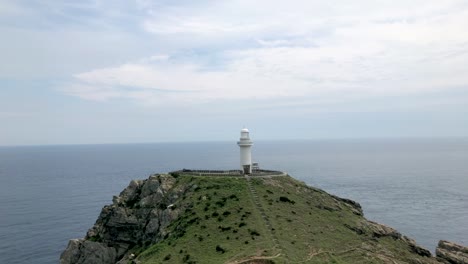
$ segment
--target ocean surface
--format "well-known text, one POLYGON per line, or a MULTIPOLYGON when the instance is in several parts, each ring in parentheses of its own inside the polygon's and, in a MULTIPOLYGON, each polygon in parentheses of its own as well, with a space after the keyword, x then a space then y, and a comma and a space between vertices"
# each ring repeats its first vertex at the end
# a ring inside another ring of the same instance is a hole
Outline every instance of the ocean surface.
MULTIPOLYGON (((102 207, 111 203, 112 196, 120 193, 132 179, 145 179, 152 173, 167 172, 184 168, 201 169, 237 169, 239 160, 239 148, 234 142, 169 143, 106 145, 0 147, 0 263, 58 263, 60 254, 65 248, 70 238, 82 238, 96 220, 102 207)), ((355 200, 362 205, 367 218, 393 227, 433 252, 438 241, 444 239, 468 245, 468 139, 365 139, 359 140, 282 141, 255 141, 253 148, 253 158, 262 168, 286 171, 295 178, 333 194, 355 200)))

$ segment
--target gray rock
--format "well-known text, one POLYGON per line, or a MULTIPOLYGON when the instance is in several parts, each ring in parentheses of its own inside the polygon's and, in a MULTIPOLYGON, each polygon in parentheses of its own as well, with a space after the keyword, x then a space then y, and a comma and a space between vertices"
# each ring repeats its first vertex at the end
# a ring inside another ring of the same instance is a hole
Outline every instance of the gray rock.
POLYGON ((343 198, 333 195, 331 195, 334 199, 345 203, 345 204, 349 206, 349 207, 353 212, 354 214, 362 216, 364 215, 362 209, 361 205, 357 202, 349 199, 343 198))
POLYGON ((71 239, 66 249, 62 254, 60 258, 60 263, 63 264, 69 263, 84 264, 100 264, 115 263, 117 255, 116 253, 116 249, 106 246, 101 243, 80 239, 71 239))
POLYGON ((177 218, 184 208, 168 209, 166 205, 177 203, 177 199, 185 193, 190 186, 179 187, 175 188, 176 179, 169 175, 154 175, 145 180, 131 181, 128 187, 123 190, 118 197, 113 197, 113 204, 104 206, 95 224, 87 233, 85 239, 71 239, 68 246, 61 256, 61 264, 84 263, 127 263, 127 260, 131 260, 131 249, 135 246, 148 245, 160 241, 167 233, 166 228, 173 220, 177 218))
POLYGON ((141 196, 144 197, 145 197, 150 195, 161 188, 159 188, 161 184, 159 177, 155 176, 151 176, 146 182, 142 188, 141 192, 141 196))
POLYGON ((440 240, 436 249, 436 257, 441 261, 452 264, 464 264, 468 263, 468 247, 456 244, 455 243, 443 240, 440 240))
POLYGON ((144 181, 140 180, 132 180, 127 188, 122 191, 120 195, 120 199, 119 200, 126 203, 132 203, 137 199, 140 194, 141 190, 141 185, 142 185, 144 181))
POLYGON ((377 238, 386 237, 390 237, 396 240, 401 240, 405 242, 409 247, 411 251, 421 256, 428 257, 432 256, 429 250, 423 248, 416 244, 414 240, 403 235, 396 230, 392 228, 382 224, 370 221, 362 221, 356 226, 345 226, 358 234, 371 233, 373 237, 377 238))

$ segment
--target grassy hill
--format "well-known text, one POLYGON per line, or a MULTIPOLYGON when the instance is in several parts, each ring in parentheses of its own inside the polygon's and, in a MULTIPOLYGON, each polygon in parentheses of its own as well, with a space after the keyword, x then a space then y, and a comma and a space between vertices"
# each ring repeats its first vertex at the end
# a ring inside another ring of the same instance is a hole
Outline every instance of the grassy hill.
POLYGON ((439 263, 427 251, 415 245, 413 241, 391 228, 368 221, 362 215, 362 211, 357 203, 328 194, 322 190, 310 187, 288 176, 265 178, 223 177, 201 177, 174 175, 175 179, 172 187, 187 190, 166 210, 179 210, 178 217, 165 228, 161 239, 149 246, 145 245, 135 246, 129 251, 137 256, 132 262, 145 263, 439 263))

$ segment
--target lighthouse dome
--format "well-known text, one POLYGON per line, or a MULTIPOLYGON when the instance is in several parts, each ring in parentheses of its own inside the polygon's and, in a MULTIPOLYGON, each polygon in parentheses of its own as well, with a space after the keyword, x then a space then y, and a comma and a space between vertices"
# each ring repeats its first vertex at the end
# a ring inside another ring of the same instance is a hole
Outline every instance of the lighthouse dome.
POLYGON ((243 132, 248 132, 250 131, 246 128, 244 128, 240 131, 243 132))

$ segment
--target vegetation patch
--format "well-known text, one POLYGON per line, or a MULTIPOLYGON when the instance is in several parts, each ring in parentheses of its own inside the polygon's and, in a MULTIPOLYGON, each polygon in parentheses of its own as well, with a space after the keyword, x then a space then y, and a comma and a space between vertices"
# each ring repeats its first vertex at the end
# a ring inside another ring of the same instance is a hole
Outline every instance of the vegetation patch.
POLYGON ((280 196, 279 199, 280 202, 286 202, 291 204, 295 204, 295 201, 291 200, 287 197, 285 196, 280 196))
POLYGON ((259 195, 252 198, 247 181, 243 178, 215 177, 189 177, 181 175, 177 180, 178 186, 198 186, 188 190, 183 197, 177 200, 178 210, 183 210, 182 215, 164 230, 167 234, 162 241, 151 246, 139 255, 138 259, 142 264, 153 263, 334 263, 384 263, 388 262, 409 263, 432 263, 429 258, 416 255, 402 240, 389 237, 373 238, 371 233, 360 227, 359 223, 366 221, 359 213, 358 206, 335 197, 317 189, 309 187, 287 176, 251 179, 250 183, 259 195), (268 219, 268 228, 262 214, 268 219), (260 204, 261 211, 255 204, 260 204), (278 241, 279 249, 274 241, 278 241))
POLYGON ((259 249, 267 251, 267 255, 275 255, 273 242, 269 236, 257 236, 256 233, 263 234, 268 232, 265 226, 260 214, 251 202, 250 193, 245 178, 233 178, 195 177, 190 180, 182 174, 176 182, 181 185, 186 184, 196 185, 200 189, 191 188, 177 202, 179 210, 183 210, 182 214, 166 228, 167 236, 161 241, 151 246, 138 256, 138 261, 145 263, 224 263, 236 258, 245 259, 256 254, 259 249), (255 245, 244 243, 247 237, 255 237, 255 245), (251 233, 245 226, 256 232, 251 233), (171 259, 164 260, 169 254, 171 259), (214 250, 205 250, 210 248, 214 250))
POLYGON ((219 252, 223 254, 227 251, 225 249, 218 245, 216 247, 216 252, 219 252))

